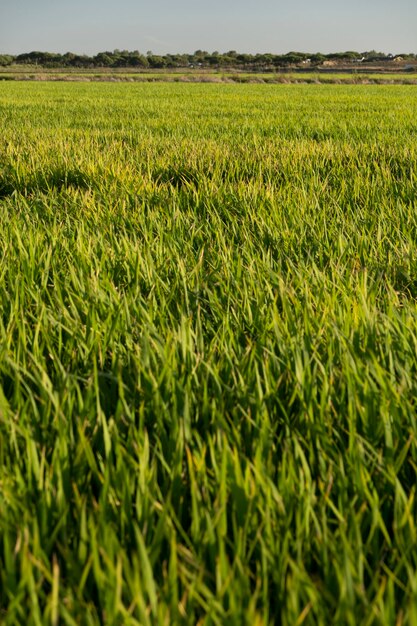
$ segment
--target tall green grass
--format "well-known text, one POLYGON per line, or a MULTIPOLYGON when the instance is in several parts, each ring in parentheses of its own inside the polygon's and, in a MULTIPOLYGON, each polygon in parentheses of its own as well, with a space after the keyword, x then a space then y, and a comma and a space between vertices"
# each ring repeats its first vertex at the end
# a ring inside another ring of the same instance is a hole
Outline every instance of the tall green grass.
POLYGON ((413 86, 351 86, 12 84, 0 84, 0 590, 0 624, 128 624, 368 625, 417 624, 416 436, 417 362, 417 91, 413 86))

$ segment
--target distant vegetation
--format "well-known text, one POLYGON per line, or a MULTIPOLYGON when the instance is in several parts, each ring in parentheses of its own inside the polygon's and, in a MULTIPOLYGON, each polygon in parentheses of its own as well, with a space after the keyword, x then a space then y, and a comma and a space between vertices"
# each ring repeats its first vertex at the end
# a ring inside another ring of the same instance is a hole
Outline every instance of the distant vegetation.
POLYGON ((326 64, 367 63, 376 63, 417 62, 417 55, 408 53, 395 56, 375 51, 359 52, 351 51, 326 54, 319 53, 311 54, 300 52, 291 52, 281 55, 268 53, 260 54, 249 54, 239 53, 233 50, 223 53, 198 50, 191 54, 175 54, 157 55, 149 51, 145 54, 138 51, 117 50, 101 52, 94 56, 80 55, 69 52, 62 54, 35 51, 15 56, 6 54, 0 55, 0 66, 21 65, 35 65, 47 68, 67 67, 84 68, 106 67, 111 68, 148 68, 153 69, 194 67, 217 68, 242 68, 248 70, 262 70, 301 65, 321 66, 326 64))

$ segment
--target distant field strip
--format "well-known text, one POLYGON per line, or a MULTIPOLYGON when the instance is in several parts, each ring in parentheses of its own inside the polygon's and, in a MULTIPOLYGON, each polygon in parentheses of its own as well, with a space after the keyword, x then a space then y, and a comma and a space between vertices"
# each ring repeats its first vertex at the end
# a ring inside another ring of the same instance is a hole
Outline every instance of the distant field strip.
POLYGON ((417 110, 417 87, 402 85, 99 84, 0 82, 0 623, 6 625, 244 625, 417 625, 417 110))
POLYGON ((150 83, 156 82, 217 83, 270 84, 394 84, 417 85, 417 71, 408 72, 364 71, 314 71, 302 72, 298 71, 290 72, 251 72, 227 70, 186 70, 178 69, 172 70, 136 71, 131 68, 107 69, 102 68, 90 69, 50 69, 31 66, 13 67, 0 67, 0 81, 79 82, 125 82, 150 83))

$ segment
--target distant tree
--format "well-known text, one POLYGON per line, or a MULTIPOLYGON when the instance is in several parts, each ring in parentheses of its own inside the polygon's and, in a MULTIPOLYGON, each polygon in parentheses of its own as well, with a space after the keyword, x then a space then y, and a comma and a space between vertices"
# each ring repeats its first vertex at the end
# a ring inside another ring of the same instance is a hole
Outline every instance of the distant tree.
POLYGON ((369 62, 382 60, 386 58, 386 55, 383 53, 375 51, 376 50, 373 50, 362 53, 362 55, 365 60, 369 62))
POLYGON ((248 54, 239 54, 236 56, 236 60, 237 60, 239 64, 245 65, 249 65, 252 61, 253 58, 252 55, 248 54))
POLYGON ((86 55, 75 55, 75 57, 72 63, 73 67, 84 68, 92 67, 94 66, 93 59, 90 57, 86 55))
POLYGON ((149 62, 147 58, 142 54, 138 51, 134 51, 130 56, 130 62, 131 66, 136 67, 142 67, 144 68, 149 66, 149 62))
POLYGON ((351 60, 361 59, 361 55, 357 52, 353 51, 346 51, 344 54, 345 58, 351 60))
POLYGON ((326 58, 324 54, 320 53, 315 53, 310 56, 310 58, 312 63, 315 64, 321 64, 326 58))
POLYGON ((170 65, 170 67, 186 67, 188 64, 188 55, 176 54, 168 54, 170 55, 166 55, 166 57, 170 65))
POLYGON ((199 49, 193 54, 177 54, 155 55, 150 50, 144 55, 137 50, 132 51, 116 49, 111 52, 107 51, 101 52, 92 57, 85 55, 78 55, 68 52, 63 55, 54 53, 35 51, 14 56, 10 55, 0 55, 0 65, 10 65, 11 63, 37 65, 43 67, 76 67, 80 68, 97 67, 130 67, 175 68, 191 66, 234 68, 245 68, 249 70, 278 68, 287 66, 300 65, 308 59, 311 64, 320 65, 326 60, 331 60, 336 63, 360 60, 371 62, 382 62, 391 61, 400 56, 405 61, 414 63, 417 59, 417 55, 408 53, 394 56, 378 52, 374 50, 362 53, 353 51, 339 52, 323 55, 322 53, 308 54, 304 52, 291 51, 284 55, 238 53, 234 50, 223 53, 216 51, 212 53, 199 49))
POLYGON ((3 67, 11 65, 14 62, 15 58, 14 56, 5 54, 1 54, 3 55, 0 55, 0 66, 4 66, 3 67))
POLYGON ((178 66, 176 61, 173 55, 168 54, 164 56, 165 60, 165 66, 169 68, 175 68, 178 66))
POLYGON ((274 59, 274 55, 266 53, 267 54, 257 54, 252 58, 252 62, 257 66, 266 67, 273 65, 274 59))
POLYGON ((164 68, 166 65, 166 60, 163 56, 153 55, 148 57, 148 62, 150 67, 155 68, 164 68))
POLYGON ((47 52, 33 51, 29 53, 25 53, 21 54, 16 57, 16 62, 20 64, 28 64, 41 65, 46 67, 51 66, 63 64, 62 56, 59 54, 55 54, 47 52))
POLYGON ((93 59, 94 64, 95 66, 104 67, 110 67, 113 65, 114 59, 112 53, 104 52, 100 52, 100 53, 96 55, 93 59))
POLYGON ((76 55, 75 54, 71 52, 66 52, 62 57, 62 59, 64 66, 72 66, 76 57, 76 55))
POLYGON ((205 58, 205 62, 209 65, 213 67, 214 66, 218 66, 220 62, 220 57, 217 55, 212 55, 207 55, 205 58))
POLYGON ((307 58, 305 54, 301 53, 293 52, 289 52, 281 57, 282 61, 285 65, 292 65, 300 63, 300 62, 306 58, 307 58))

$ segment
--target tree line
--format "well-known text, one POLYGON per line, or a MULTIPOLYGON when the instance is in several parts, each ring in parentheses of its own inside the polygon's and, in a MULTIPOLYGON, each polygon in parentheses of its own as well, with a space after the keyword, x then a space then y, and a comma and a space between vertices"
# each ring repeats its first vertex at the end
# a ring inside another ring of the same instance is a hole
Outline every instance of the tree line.
POLYGON ((233 50, 223 53, 198 50, 191 54, 173 54, 157 55, 150 51, 144 54, 137 50, 133 51, 117 50, 102 52, 92 56, 75 54, 70 52, 64 54, 34 51, 17 55, 4 54, 0 55, 0 66, 21 65, 33 65, 45 68, 119 68, 168 69, 194 67, 215 68, 241 68, 252 70, 306 64, 319 66, 327 61, 339 63, 345 63, 366 62, 370 63, 392 61, 399 57, 404 60, 413 62, 417 61, 417 55, 408 53, 394 56, 375 51, 360 52, 350 51, 327 54, 317 53, 289 52, 281 55, 268 53, 251 54, 239 53, 233 50))

